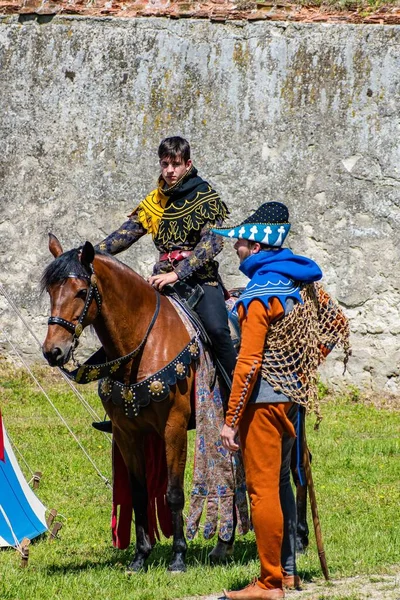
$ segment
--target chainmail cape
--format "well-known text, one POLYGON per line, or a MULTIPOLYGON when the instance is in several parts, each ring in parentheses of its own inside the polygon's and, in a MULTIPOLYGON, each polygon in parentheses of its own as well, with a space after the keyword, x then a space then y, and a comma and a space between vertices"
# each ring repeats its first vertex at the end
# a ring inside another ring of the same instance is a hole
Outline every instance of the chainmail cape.
POLYGON ((266 338, 262 369, 262 377, 278 391, 286 395, 293 401, 306 407, 308 411, 313 410, 317 416, 317 424, 321 419, 319 410, 317 380, 317 374, 318 368, 335 345, 344 349, 344 365, 345 369, 351 352, 349 338, 349 325, 348 320, 339 306, 323 288, 319 283, 312 283, 303 285, 300 293, 304 304, 296 304, 293 310, 282 319, 270 326, 266 338))

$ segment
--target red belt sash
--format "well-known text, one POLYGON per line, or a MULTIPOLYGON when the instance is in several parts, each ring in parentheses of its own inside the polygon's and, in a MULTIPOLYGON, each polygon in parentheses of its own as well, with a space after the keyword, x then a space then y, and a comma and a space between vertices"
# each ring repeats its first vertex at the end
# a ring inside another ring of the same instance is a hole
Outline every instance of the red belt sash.
POLYGON ((160 255, 160 261, 169 261, 171 264, 174 260, 178 262, 190 256, 193 253, 190 251, 180 250, 176 250, 174 251, 169 252, 161 254, 160 255))

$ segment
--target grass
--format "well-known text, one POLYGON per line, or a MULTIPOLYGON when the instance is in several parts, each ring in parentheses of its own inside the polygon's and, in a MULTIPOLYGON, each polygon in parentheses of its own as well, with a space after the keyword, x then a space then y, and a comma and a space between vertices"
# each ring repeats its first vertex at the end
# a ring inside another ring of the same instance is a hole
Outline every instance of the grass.
MULTIPOLYGON (((303 8, 315 8, 320 9, 322 14, 327 11, 332 12, 332 11, 343 12, 348 11, 353 12, 357 12, 362 16, 367 16, 372 13, 381 9, 389 10, 400 7, 400 0, 287 0, 278 2, 278 6, 299 6, 303 8)), ((259 9, 264 6, 269 8, 275 3, 270 0, 243 0, 243 9, 252 8, 254 3, 259 9)), ((381 16, 384 18, 384 11, 381 16)))
MULTIPOLYGON (((51 543, 45 538, 32 542, 28 569, 21 569, 19 557, 12 549, 0 552, 0 600, 33 599, 85 600, 92 597, 103 600, 137 600, 170 599, 221 592, 223 587, 234 588, 246 583, 259 572, 253 533, 236 541, 234 560, 225 566, 210 567, 207 563, 207 555, 213 545, 200 537, 190 544, 187 557, 188 571, 178 577, 165 572, 170 556, 170 541, 164 540, 153 551, 147 572, 131 577, 125 576, 125 567, 132 555, 132 548, 122 552, 112 547, 109 528, 111 493, 57 417, 45 397, 24 372, 4 366, 0 370, 0 404, 7 429, 13 441, 33 470, 43 470, 43 477, 37 494, 47 507, 57 509, 63 526, 58 539, 51 543)), ((400 562, 400 529, 398 515, 400 500, 399 478, 400 464, 400 413, 393 403, 390 408, 380 408, 351 391, 347 397, 334 397, 322 402, 323 419, 319 432, 314 432, 309 418, 308 442, 313 454, 313 470, 326 553, 331 576, 335 578, 365 574, 376 577, 393 571, 400 562)), ((49 396, 68 422, 102 473, 110 478, 110 444, 107 438, 90 427, 91 418, 57 373, 47 368, 35 371, 49 396)), ((300 573, 306 581, 322 578, 313 535, 310 548, 298 561, 300 573)), ((101 415, 102 410, 94 387, 79 387, 81 391, 101 415)), ((191 469, 188 465, 186 487, 190 489, 191 469)), ((21 459, 20 466, 30 480, 30 474, 21 459)), ((335 598, 334 590, 328 591, 326 597, 335 598)), ((192 466, 193 433, 190 437, 192 466)))
POLYGON ((341 11, 350 10, 360 10, 368 12, 372 12, 380 9, 384 7, 400 7, 400 0, 309 0, 308 2, 304 2, 304 0, 295 0, 293 4, 300 4, 301 6, 316 7, 341 11))

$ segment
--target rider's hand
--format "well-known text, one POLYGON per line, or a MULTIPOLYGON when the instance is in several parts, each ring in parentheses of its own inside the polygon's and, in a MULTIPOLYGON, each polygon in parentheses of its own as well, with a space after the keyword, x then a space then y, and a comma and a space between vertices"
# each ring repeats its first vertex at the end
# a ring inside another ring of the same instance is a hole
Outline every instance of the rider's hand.
POLYGON ((173 271, 168 273, 151 276, 148 278, 148 282, 155 288, 160 291, 162 290, 165 285, 171 284, 175 283, 178 279, 177 274, 173 271))
POLYGON ((239 445, 235 441, 235 439, 238 429, 237 427, 233 428, 225 424, 224 425, 221 431, 221 438, 223 447, 229 451, 234 452, 239 449, 239 445))

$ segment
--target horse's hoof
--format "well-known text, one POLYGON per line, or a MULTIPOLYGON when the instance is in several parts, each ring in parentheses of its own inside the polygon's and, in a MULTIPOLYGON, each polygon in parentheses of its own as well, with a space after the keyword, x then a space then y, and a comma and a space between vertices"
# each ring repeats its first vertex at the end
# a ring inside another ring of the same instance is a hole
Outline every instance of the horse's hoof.
POLYGON ((176 553, 173 558, 169 566, 168 567, 168 571, 172 573, 179 573, 186 572, 186 565, 184 559, 184 554, 180 553, 176 553))
POLYGON ((230 544, 229 542, 225 542, 219 539, 216 545, 208 555, 208 558, 213 564, 225 562, 228 558, 232 556, 234 551, 234 544, 230 544))
POLYGON ((296 550, 297 554, 304 554, 306 551, 309 545, 309 540, 307 536, 303 536, 305 537, 297 537, 296 540, 296 550))
POLYGON ((143 557, 135 557, 131 563, 130 563, 125 571, 126 575, 131 575, 145 570, 145 558, 143 557))

